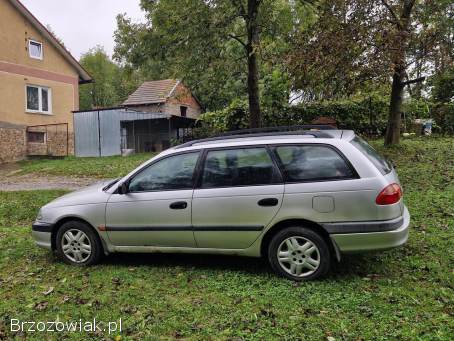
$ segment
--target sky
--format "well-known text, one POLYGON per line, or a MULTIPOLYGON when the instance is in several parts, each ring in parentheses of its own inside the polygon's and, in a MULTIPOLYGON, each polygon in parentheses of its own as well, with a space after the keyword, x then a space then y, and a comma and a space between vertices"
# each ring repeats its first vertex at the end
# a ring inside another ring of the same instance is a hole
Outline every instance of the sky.
POLYGON ((117 14, 124 13, 135 21, 144 21, 144 15, 140 8, 139 4, 140 0, 20 0, 36 18, 45 26, 49 25, 54 33, 62 40, 66 47, 77 60, 81 55, 96 45, 102 45, 110 56, 112 55, 114 46, 114 40, 113 35, 116 28, 116 18, 117 14))

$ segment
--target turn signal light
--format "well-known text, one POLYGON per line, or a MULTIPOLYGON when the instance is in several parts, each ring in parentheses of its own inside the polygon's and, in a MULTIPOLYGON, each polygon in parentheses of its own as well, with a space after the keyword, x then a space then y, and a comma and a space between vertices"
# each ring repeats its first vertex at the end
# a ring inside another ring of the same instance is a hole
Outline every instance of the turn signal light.
POLYGON ((381 205, 387 205, 394 204, 398 202, 402 196, 402 190, 401 188, 398 184, 394 183, 385 187, 378 195, 376 199, 376 204, 381 205))

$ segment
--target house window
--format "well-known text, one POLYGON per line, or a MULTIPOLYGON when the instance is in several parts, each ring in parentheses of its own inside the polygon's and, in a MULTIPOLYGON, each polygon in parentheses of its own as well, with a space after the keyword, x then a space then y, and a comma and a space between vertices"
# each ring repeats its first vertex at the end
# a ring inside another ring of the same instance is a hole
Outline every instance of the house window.
POLYGON ((29 51, 29 55, 31 58, 43 60, 43 48, 42 43, 36 41, 30 40, 29 41, 29 45, 28 49, 29 51))
POLYGON ((45 143, 45 132, 27 132, 27 141, 31 143, 45 143))
POLYGON ((180 106, 180 113, 181 117, 186 117, 187 115, 187 107, 183 106, 180 106))
POLYGON ((51 114, 51 89, 46 87, 37 86, 31 85, 26 85, 26 112, 35 112, 51 114))

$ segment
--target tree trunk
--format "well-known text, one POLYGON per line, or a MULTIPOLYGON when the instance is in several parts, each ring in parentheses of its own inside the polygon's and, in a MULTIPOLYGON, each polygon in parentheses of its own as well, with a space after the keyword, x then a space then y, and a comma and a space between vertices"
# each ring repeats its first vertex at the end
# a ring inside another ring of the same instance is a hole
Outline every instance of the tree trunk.
POLYGON ((257 59, 255 53, 253 53, 248 56, 248 97, 249 101, 250 121, 250 128, 256 128, 261 126, 261 114, 259 98, 258 76, 258 72, 257 59))
POLYGON ((256 128, 261 126, 261 116, 259 92, 259 75, 256 49, 259 43, 259 32, 257 22, 257 17, 260 0, 248 0, 248 9, 247 7, 248 14, 246 22, 248 39, 246 46, 248 69, 248 80, 247 84, 249 104, 250 120, 250 128, 256 128))
MULTIPOLYGON (((406 75, 406 51, 409 34, 408 30, 410 23, 410 17, 415 1, 416 0, 403 0, 402 12, 398 18, 388 5, 387 7, 395 18, 396 32, 392 49, 393 51, 392 60, 394 67, 391 96, 390 101, 388 121, 384 144, 385 146, 399 144, 400 140, 401 112, 404 84, 404 79, 406 75)), ((381 0, 385 3, 385 0, 381 0)))
POLYGON ((404 86, 403 83, 403 78, 405 74, 405 70, 395 70, 393 78, 388 120, 387 129, 385 137, 385 145, 399 144, 400 140, 401 112, 402 100, 404 86))

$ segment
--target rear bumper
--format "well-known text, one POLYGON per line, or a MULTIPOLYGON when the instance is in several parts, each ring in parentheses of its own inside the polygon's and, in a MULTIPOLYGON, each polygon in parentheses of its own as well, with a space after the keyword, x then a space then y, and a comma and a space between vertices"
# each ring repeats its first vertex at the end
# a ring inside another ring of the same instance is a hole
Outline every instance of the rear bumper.
MULTIPOLYGON (((409 232, 410 215, 408 209, 404 206, 404 213, 402 218, 400 218, 400 225, 391 230, 376 232, 346 233, 342 233, 330 234, 331 239, 333 240, 341 252, 345 253, 354 252, 358 252, 389 249, 401 246, 407 241, 409 232)), ((394 222, 386 226, 391 226, 394 222)), ((367 226, 367 222, 363 225, 367 226)))
POLYGON ((53 224, 49 224, 40 222, 35 222, 32 226, 32 236, 34 239, 37 245, 43 248, 50 250, 52 249, 51 238, 51 233, 53 226, 53 224))

